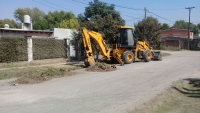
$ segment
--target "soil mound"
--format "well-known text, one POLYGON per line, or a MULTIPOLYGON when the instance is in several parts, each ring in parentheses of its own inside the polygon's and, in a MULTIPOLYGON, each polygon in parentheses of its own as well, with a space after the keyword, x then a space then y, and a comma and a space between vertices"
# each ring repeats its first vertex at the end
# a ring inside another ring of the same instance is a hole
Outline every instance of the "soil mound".
POLYGON ((102 72, 103 71, 104 72, 109 71, 113 71, 117 69, 115 65, 111 65, 104 63, 97 62, 96 64, 87 68, 86 71, 98 72, 102 72))

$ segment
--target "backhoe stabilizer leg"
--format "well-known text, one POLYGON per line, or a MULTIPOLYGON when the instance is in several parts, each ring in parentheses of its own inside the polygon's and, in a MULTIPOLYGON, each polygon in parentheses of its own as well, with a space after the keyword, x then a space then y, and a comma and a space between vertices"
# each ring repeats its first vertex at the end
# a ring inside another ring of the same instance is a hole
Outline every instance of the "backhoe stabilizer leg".
POLYGON ((118 58, 116 58, 119 64, 120 63, 122 67, 124 65, 124 61, 123 63, 122 59, 118 58))

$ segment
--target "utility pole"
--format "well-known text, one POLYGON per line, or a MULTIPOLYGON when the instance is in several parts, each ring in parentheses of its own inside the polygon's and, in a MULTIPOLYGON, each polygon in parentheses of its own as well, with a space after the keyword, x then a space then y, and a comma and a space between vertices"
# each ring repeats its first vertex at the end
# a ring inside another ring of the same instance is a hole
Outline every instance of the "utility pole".
POLYGON ((146 18, 146 11, 147 11, 146 7, 144 8, 145 14, 145 20, 146 18))
POLYGON ((189 16, 188 29, 188 51, 190 46, 190 44, 189 46, 190 34, 190 17, 191 9, 196 8, 194 7, 188 7, 184 9, 188 9, 189 11, 189 16))
POLYGON ((147 10, 146 8, 147 7, 144 8, 145 14, 145 20, 147 17, 147 12, 149 12, 148 8, 147 10))

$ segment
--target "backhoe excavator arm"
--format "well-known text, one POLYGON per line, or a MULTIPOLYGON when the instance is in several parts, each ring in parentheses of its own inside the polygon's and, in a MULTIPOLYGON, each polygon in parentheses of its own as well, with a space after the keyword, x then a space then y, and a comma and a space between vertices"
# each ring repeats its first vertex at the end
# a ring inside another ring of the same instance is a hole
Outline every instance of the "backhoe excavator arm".
POLYGON ((83 28, 82 31, 82 38, 85 50, 85 57, 86 57, 84 62, 86 66, 94 65, 95 63, 94 56, 92 50, 92 45, 90 39, 90 38, 94 39, 94 40, 98 46, 99 49, 101 53, 102 56, 103 54, 103 59, 107 59, 111 57, 110 54, 110 48, 108 48, 106 44, 101 35, 101 34, 98 33, 93 31, 89 31, 85 28, 83 28))

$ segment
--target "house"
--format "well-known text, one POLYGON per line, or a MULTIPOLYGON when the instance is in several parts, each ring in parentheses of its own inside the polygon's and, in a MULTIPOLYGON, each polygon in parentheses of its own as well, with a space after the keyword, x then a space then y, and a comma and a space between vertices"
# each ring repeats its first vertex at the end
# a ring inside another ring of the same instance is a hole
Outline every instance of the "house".
MULTIPOLYGON (((72 32, 75 30, 69 29, 58 28, 54 28, 47 30, 34 30, 32 29, 32 25, 31 20, 29 15, 25 15, 24 18, 24 23, 22 23, 21 29, 9 28, 9 25, 7 24, 4 25, 4 28, 0 28, 0 38, 3 37, 23 37, 40 38, 54 38, 59 40, 63 40, 66 39, 71 40, 72 38, 72 32)), ((70 56, 75 56, 75 52, 74 47, 70 45, 70 56)))
MULTIPOLYGON (((186 29, 181 29, 174 28, 170 29, 164 30, 161 32, 161 37, 162 43, 164 46, 168 46, 177 47, 181 49, 187 49, 188 47, 188 30, 186 29)), ((190 31, 190 37, 189 41, 193 40, 194 36, 192 31, 190 31)))

